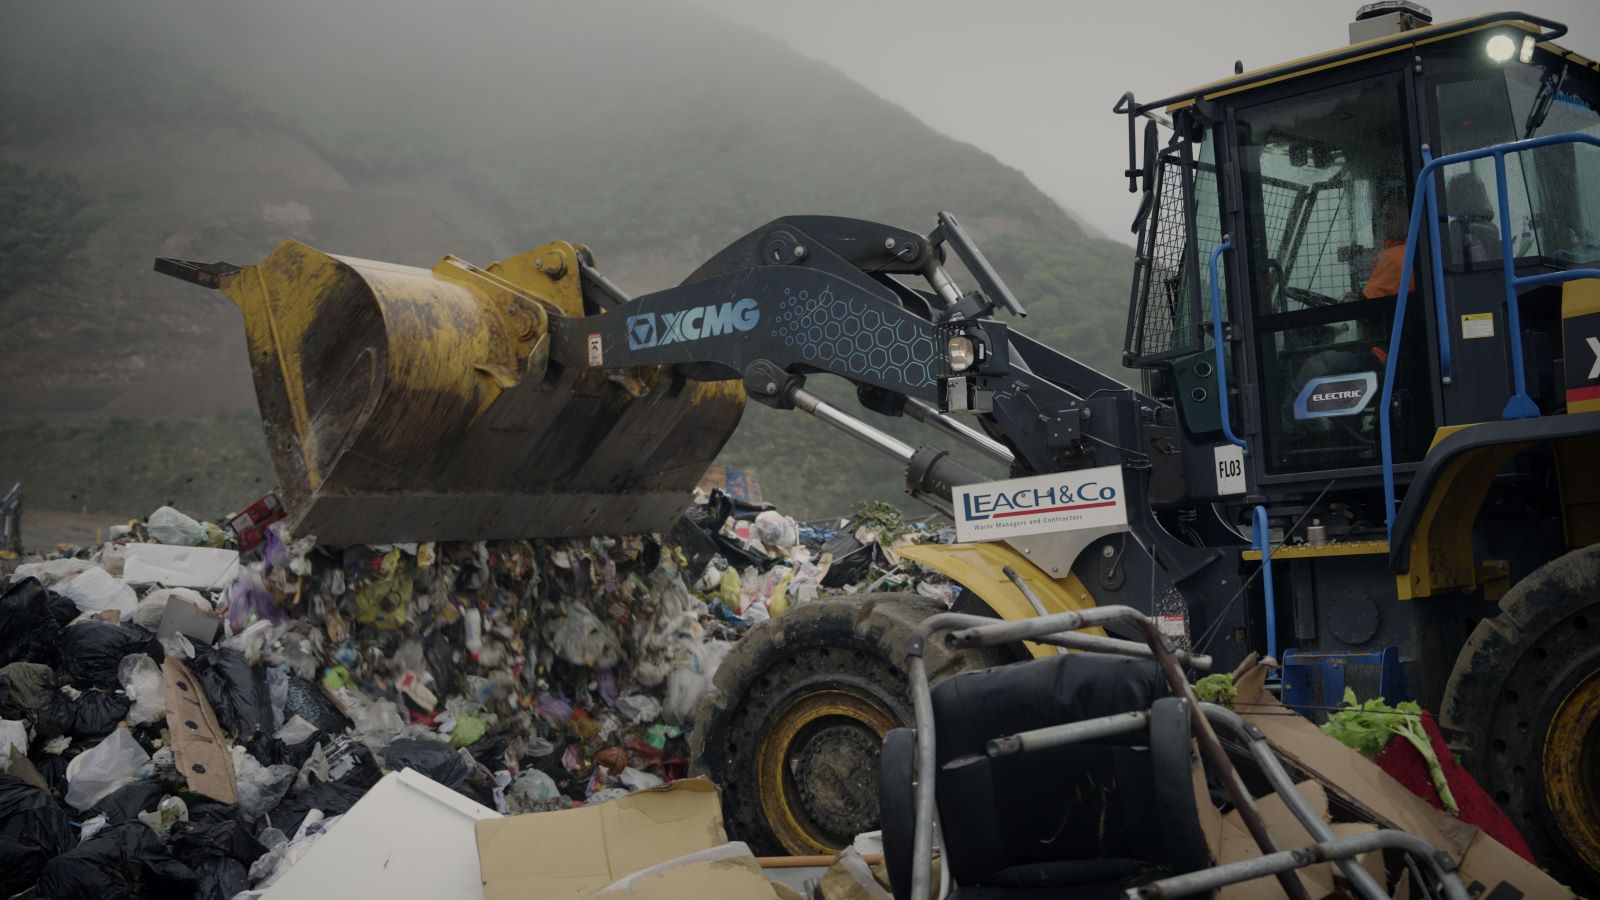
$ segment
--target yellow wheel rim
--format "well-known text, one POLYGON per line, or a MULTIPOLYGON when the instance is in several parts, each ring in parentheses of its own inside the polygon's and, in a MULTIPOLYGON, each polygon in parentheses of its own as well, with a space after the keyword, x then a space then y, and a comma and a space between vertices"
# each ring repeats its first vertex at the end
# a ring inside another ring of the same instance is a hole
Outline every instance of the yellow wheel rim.
MULTIPOLYGON (((896 724, 892 714, 874 699, 846 690, 827 690, 805 695, 786 707, 763 740, 758 756, 757 773, 760 800, 767 823, 787 852, 798 855, 832 854, 841 847, 825 838, 826 830, 815 821, 792 771, 799 756, 821 732, 842 730, 864 732, 856 740, 859 745, 868 731, 873 737, 873 747, 880 747, 884 736, 896 724)), ((856 786, 876 793, 877 788, 874 778, 871 784, 856 786)))
POLYGON ((1600 670, 1590 674, 1564 698, 1553 716, 1544 741, 1543 777, 1547 802, 1567 841, 1589 868, 1600 871, 1600 670))

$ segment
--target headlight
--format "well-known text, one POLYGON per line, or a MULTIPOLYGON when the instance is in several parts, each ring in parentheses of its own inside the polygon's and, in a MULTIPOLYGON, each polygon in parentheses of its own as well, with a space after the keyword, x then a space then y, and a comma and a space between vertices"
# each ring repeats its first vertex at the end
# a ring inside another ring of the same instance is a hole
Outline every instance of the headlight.
POLYGON ((1517 53, 1518 48, 1515 39, 1505 34, 1495 34, 1486 41, 1485 48, 1486 54, 1490 60, 1496 63, 1505 63, 1511 60, 1517 53))
POLYGON ((975 361, 976 354, 974 344, 971 339, 959 335, 950 338, 947 343, 946 351, 950 369, 954 372, 962 372, 969 368, 975 361))
POLYGON ((1526 64, 1530 64, 1533 58, 1536 42, 1532 35, 1528 35, 1523 37, 1519 54, 1519 62, 1526 64))

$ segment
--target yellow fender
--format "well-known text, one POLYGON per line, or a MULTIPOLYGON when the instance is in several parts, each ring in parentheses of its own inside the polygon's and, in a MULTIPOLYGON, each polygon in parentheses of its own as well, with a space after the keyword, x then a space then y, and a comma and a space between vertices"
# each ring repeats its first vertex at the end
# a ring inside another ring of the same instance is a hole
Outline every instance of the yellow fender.
MULTIPOLYGON (((1004 620, 1035 618, 1036 612, 1003 572, 1007 565, 1012 566, 1035 593, 1048 613, 1085 610, 1098 605, 1087 587, 1071 572, 1059 579, 1050 577, 1030 560, 1008 544, 997 542, 963 544, 920 544, 896 549, 898 555, 934 570, 976 594, 1004 620)), ((1055 647, 1030 643, 1025 644, 1034 657, 1054 655, 1055 647)), ((1085 633, 1104 635, 1103 629, 1086 629, 1085 633)))

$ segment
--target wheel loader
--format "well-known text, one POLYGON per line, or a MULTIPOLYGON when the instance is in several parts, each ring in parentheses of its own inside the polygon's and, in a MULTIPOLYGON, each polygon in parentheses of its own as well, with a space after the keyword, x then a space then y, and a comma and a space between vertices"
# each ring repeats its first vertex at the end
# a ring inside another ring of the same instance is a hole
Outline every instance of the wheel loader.
MULTIPOLYGON (((1283 699, 1312 716, 1338 705, 1345 689, 1436 708, 1451 744, 1557 877, 1600 888, 1600 267, 1600 65, 1557 44, 1566 26, 1520 11, 1435 23, 1415 4, 1388 2, 1362 8, 1344 47, 1144 102, 1126 93, 1114 109, 1127 120, 1130 191, 1139 195, 1123 374, 1101 373, 1026 335, 1025 310, 954 215, 941 213, 931 233, 823 215, 783 216, 734 241, 676 286, 631 298, 606 279, 586 245, 557 241, 483 268, 448 255, 431 270, 332 255, 289 240, 257 266, 158 259, 156 269, 224 292, 242 309, 264 427, 293 530, 332 544, 666 531, 751 401, 798 412, 906 465, 906 491, 953 518, 962 543, 908 547, 902 554, 964 587, 958 610, 1010 621, 1116 604, 1150 617, 1174 648, 1210 654, 1221 672, 1255 651, 1280 660, 1283 699), (867 409, 928 425, 933 443, 910 446, 811 393, 809 378, 844 377, 867 409), (992 481, 939 445, 952 442, 1009 468, 1011 480, 992 481), (1029 588, 1029 603, 1003 573, 1009 566, 1029 588)), ((939 605, 893 594, 818 599, 753 628, 723 665, 692 733, 699 766, 723 786, 729 830, 762 852, 823 853, 876 826, 876 759, 885 733, 910 721, 904 641, 939 605)), ((1056 651, 1030 643, 959 651, 929 644, 924 662, 931 678, 1056 651)))

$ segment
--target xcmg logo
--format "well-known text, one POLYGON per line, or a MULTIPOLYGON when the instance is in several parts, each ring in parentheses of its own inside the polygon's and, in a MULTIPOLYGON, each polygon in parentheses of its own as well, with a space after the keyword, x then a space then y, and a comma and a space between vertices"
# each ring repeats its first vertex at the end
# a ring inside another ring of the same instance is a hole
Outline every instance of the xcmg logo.
POLYGON ((760 318, 759 304, 754 298, 744 298, 737 301, 706 305, 676 312, 644 313, 628 317, 625 324, 629 349, 639 350, 738 332, 749 332, 756 326, 760 318))

